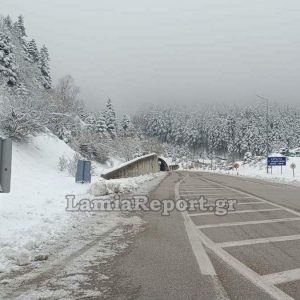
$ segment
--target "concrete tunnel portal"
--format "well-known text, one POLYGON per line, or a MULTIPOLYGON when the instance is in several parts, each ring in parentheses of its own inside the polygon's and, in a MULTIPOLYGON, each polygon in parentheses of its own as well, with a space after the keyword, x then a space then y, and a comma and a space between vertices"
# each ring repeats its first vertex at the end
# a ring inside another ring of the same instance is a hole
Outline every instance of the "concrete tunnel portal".
POLYGON ((163 158, 159 157, 158 158, 158 162, 160 171, 165 172, 165 171, 169 171, 169 167, 167 163, 163 158))

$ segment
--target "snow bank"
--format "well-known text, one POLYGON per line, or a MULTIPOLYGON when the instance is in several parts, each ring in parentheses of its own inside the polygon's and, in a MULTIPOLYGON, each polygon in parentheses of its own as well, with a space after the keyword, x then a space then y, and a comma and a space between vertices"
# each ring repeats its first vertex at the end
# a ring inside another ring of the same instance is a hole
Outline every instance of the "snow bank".
POLYGON ((4 269, 12 262, 22 265, 31 260, 30 251, 40 246, 42 242, 51 236, 56 235, 59 230, 67 225, 69 216, 65 212, 65 198, 66 193, 73 194, 85 193, 87 187, 82 185, 76 185, 73 178, 68 176, 64 173, 58 172, 58 163, 59 157, 63 155, 68 158, 72 158, 75 152, 62 141, 50 134, 44 134, 30 139, 24 144, 13 144, 12 182, 11 194, 0 194, 0 271, 4 269))
MULTIPOLYGON (((287 157, 287 166, 282 167, 282 175, 280 166, 272 167, 272 172, 270 168, 267 174, 267 163, 265 159, 259 161, 255 161, 245 164, 242 162, 238 162, 240 166, 239 171, 234 170, 228 171, 218 169, 212 172, 216 172, 224 174, 245 176, 259 178, 277 182, 286 183, 300 184, 300 157, 287 157), (290 166, 292 163, 296 163, 295 176, 293 176, 293 172, 290 166)), ((269 156, 283 156, 275 153, 269 156)))
MULTIPOLYGON (((96 194, 99 182, 107 189, 106 193, 131 191, 140 186, 144 182, 152 178, 151 175, 134 178, 106 181, 100 177, 100 173, 104 171, 105 167, 96 163, 96 173, 92 178, 92 184, 76 184, 74 179, 65 172, 60 172, 58 165, 59 157, 63 156, 72 160, 75 153, 69 146, 55 136, 48 133, 29 138, 25 144, 13 144, 12 186, 10 194, 0 194, 0 273, 30 263, 34 258, 34 254, 45 242, 61 236, 72 226, 72 222, 80 222, 72 214, 65 211, 66 205, 65 196, 70 194, 78 196, 87 196, 89 190, 96 194)), ((111 220, 112 223, 118 220, 111 220)))
POLYGON ((139 177, 127 178, 116 179, 106 180, 100 180, 96 183, 92 184, 89 191, 91 195, 98 197, 99 196, 103 196, 116 193, 129 193, 135 191, 144 183, 151 180, 157 176, 157 174, 146 174, 148 175, 137 176, 139 177))

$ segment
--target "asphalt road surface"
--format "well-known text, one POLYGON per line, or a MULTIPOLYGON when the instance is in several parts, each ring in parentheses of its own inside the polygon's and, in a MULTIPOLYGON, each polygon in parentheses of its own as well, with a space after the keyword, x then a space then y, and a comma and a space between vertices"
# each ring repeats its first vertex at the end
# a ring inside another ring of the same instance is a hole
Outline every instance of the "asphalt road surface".
POLYGON ((205 299, 210 300, 221 299, 300 299, 300 187, 238 177, 199 172, 169 172, 162 182, 157 181, 151 185, 154 189, 150 196, 150 200, 158 200, 158 204, 168 201, 179 204, 189 203, 187 208, 179 205, 180 210, 172 210, 169 216, 162 216, 161 211, 154 211, 125 213, 129 218, 139 216, 144 220, 144 226, 118 226, 101 235, 102 214, 82 220, 83 224, 64 237, 62 242, 54 246, 48 261, 33 263, 22 271, 13 273, 9 278, 0 279, 0 299, 34 300, 39 299, 55 300, 60 299, 118 299, 159 299, 205 299), (194 205, 199 199, 204 201, 202 207, 194 205), (116 256, 105 256, 105 251, 116 253, 116 256))
POLYGON ((173 211, 170 216, 162 216, 160 212, 147 212, 142 216, 146 222, 144 231, 135 237, 131 247, 114 261, 111 271, 114 276, 112 293, 107 297, 114 299, 300 299, 300 187, 273 183, 252 179, 198 172, 173 172, 163 181, 151 195, 151 199, 188 199, 195 199, 202 195, 208 198, 208 211, 173 211), (236 204, 224 216, 216 215, 215 201, 219 199, 236 200, 236 204))

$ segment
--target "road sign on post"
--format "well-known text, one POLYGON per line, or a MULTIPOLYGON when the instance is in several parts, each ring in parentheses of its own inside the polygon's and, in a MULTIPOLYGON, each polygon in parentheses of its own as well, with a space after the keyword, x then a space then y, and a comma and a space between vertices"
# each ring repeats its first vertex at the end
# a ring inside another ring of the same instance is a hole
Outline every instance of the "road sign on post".
POLYGON ((268 166, 285 166, 287 165, 287 161, 286 157, 268 157, 268 166))
POLYGON ((11 173, 12 153, 12 140, 10 139, 4 139, 0 138, 0 193, 8 193, 10 192, 11 180, 11 173))
POLYGON ((294 163, 293 162, 290 166, 293 171, 293 177, 295 177, 295 174, 296 164, 294 163))
POLYGON ((86 183, 84 182, 90 183, 91 181, 91 161, 89 161, 79 160, 77 166, 76 179, 76 183, 86 183))

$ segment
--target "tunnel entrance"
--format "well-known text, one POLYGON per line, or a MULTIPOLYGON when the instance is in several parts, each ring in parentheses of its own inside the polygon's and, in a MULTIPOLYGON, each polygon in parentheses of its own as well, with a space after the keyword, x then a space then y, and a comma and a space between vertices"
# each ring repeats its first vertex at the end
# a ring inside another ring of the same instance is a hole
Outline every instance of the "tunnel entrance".
POLYGON ((158 162, 160 170, 160 171, 165 172, 165 171, 169 171, 169 169, 168 165, 164 159, 160 158, 158 158, 158 162))

